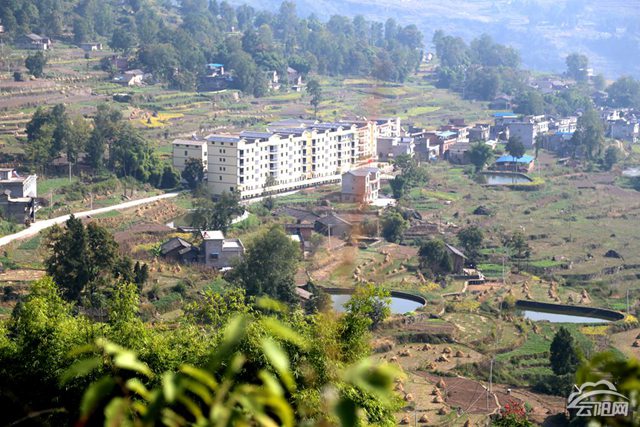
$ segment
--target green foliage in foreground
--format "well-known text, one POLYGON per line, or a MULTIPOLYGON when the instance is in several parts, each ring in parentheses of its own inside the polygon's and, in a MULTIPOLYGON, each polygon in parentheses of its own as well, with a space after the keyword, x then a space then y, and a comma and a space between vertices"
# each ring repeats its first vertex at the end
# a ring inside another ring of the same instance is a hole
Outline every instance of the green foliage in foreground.
POLYGON ((121 425, 323 425, 327 423, 395 425, 394 413, 401 405, 391 391, 393 379, 387 367, 374 366, 363 360, 369 353, 368 319, 358 313, 343 317, 330 312, 307 315, 300 309, 292 310, 272 300, 243 300, 238 292, 221 296, 206 295, 189 306, 188 315, 171 323, 144 324, 137 316, 138 302, 137 287, 132 284, 117 285, 110 301, 107 322, 96 322, 77 312, 73 304, 63 299, 57 286, 49 277, 34 283, 30 294, 18 304, 10 319, 0 323, 0 409, 4 421, 11 423, 21 419, 40 425, 92 425, 96 424, 121 425))

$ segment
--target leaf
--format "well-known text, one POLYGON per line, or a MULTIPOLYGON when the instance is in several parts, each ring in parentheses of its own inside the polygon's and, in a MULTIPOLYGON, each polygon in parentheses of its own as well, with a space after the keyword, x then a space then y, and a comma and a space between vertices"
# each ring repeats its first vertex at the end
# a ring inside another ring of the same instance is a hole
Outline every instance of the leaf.
POLYGON ((198 382, 188 378, 184 378, 182 381, 183 387, 190 392, 198 396, 206 405, 210 405, 213 400, 213 397, 208 388, 204 385, 198 382))
POLYGON ((290 328, 285 325, 275 318, 271 317, 264 317, 261 321, 266 330, 270 332, 273 335, 285 341, 292 343, 303 349, 307 349, 310 345, 299 334, 290 328))
POLYGON ((83 418, 87 418, 94 411, 101 401, 108 397, 116 384, 113 378, 109 377, 102 377, 102 378, 91 384, 87 389, 83 396, 80 406, 80 411, 83 418))
POLYGON ((202 384, 208 387, 212 390, 215 391, 217 387, 217 382, 213 376, 208 372, 190 365, 184 365, 180 367, 180 371, 185 374, 193 378, 202 384))
POLYGON ((121 350, 114 358, 114 365, 119 368, 132 371, 151 377, 152 373, 146 364, 138 360, 136 355, 134 352, 127 350, 121 350))
POLYGON ((162 380, 162 387, 165 400, 170 404, 174 402, 176 398, 178 392, 177 390, 177 386, 175 382, 175 374, 172 372, 164 372, 162 380))
POLYGON ((355 403, 350 399, 343 398, 336 406, 334 410, 337 416, 340 420, 340 425, 343 427, 356 427, 358 419, 357 416, 357 408, 355 403))
POLYGON ((262 348, 267 359, 276 371, 283 382, 288 389, 291 390, 295 389, 295 383, 291 375, 289 359, 286 353, 278 343, 268 338, 262 340, 262 348))
POLYGON ((61 375, 61 383, 65 384, 72 380, 76 378, 85 376, 97 368, 102 365, 103 360, 99 357, 93 357, 81 360, 76 362, 68 369, 61 375))
POLYGON ((266 297, 262 297, 258 298, 256 303, 258 307, 268 311, 272 311, 278 313, 286 313, 286 305, 279 301, 271 298, 266 297))
POLYGON ((284 391, 281 386, 279 382, 268 372, 264 370, 262 370, 258 373, 258 377, 262 380, 264 388, 269 391, 272 395, 280 396, 284 395, 284 391))
POLYGON ((145 385, 137 378, 130 378, 126 383, 127 388, 133 392, 137 394, 146 400, 148 400, 149 396, 149 392, 145 385))
POLYGON ((119 397, 115 397, 117 398, 112 399, 105 409, 105 427, 127 427, 133 425, 127 414, 128 411, 126 399, 119 397))

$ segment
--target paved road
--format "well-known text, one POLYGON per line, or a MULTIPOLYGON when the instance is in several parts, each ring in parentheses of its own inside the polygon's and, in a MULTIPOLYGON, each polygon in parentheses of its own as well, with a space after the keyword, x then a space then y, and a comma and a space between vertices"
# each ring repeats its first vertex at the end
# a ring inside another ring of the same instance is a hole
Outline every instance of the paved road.
MULTIPOLYGON (((66 215, 36 222, 29 227, 17 233, 5 236, 0 238, 0 247, 4 246, 16 240, 24 239, 35 235, 41 231, 50 227, 56 224, 60 224, 65 222, 69 219, 70 215, 66 215)), ((111 206, 85 211, 74 213, 75 217, 81 218, 116 210, 122 210, 168 198, 176 197, 180 193, 167 193, 161 195, 140 199, 134 200, 111 206)))

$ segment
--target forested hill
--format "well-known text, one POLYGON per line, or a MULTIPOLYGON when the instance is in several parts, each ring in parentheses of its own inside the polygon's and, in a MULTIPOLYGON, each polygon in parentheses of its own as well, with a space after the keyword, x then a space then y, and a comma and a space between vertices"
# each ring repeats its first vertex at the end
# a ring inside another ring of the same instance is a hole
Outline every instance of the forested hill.
POLYGON ((137 60, 140 67, 180 89, 192 88, 205 63, 217 62, 235 70, 242 90, 260 95, 266 90, 265 71, 275 70, 285 74, 288 65, 303 73, 311 71, 333 75, 371 75, 385 81, 403 81, 420 64, 423 36, 414 25, 403 25, 391 20, 384 23, 367 21, 361 17, 351 18, 335 15, 325 22, 313 17, 300 19, 293 3, 285 2, 272 11, 258 10, 246 5, 236 7, 214 0, 183 0, 176 3, 170 0, 3 0, 0 4, 0 18, 10 40, 29 32, 77 43, 89 41, 105 41, 113 48, 137 60))
MULTIPOLYGON (((640 77, 640 23, 637 0, 428 0, 297 0, 298 9, 303 17, 312 13, 322 18, 337 14, 354 16, 360 14, 368 18, 375 17, 393 18, 406 24, 416 24, 429 40, 433 32, 439 29, 469 41, 479 34, 486 33, 499 42, 509 44, 522 52, 523 66, 529 69, 559 72, 565 69, 564 59, 569 53, 579 52, 589 57, 595 69, 613 79, 625 74, 640 77)), ((266 8, 276 7, 281 0, 228 0, 235 4, 245 3, 266 8)))

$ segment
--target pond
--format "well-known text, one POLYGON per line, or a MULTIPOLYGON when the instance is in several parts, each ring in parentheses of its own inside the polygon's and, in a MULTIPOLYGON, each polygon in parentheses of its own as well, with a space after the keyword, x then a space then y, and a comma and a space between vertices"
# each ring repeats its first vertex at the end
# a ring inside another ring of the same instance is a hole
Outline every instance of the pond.
POLYGON ((593 317, 589 317, 577 315, 565 314, 544 311, 530 310, 522 310, 522 313, 525 318, 535 321, 548 321, 552 323, 607 323, 611 321, 603 319, 593 317))
MULTIPOLYGON (((390 306, 392 314, 401 314, 413 311, 423 306, 423 304, 418 302, 395 296, 391 296, 391 306, 390 306)), ((331 297, 333 304, 334 309, 338 312, 344 312, 344 305, 352 296, 348 294, 331 294, 331 297)))
POLYGON ((488 173, 484 173, 483 175, 488 185, 506 185, 513 184, 528 183, 533 180, 525 175, 520 174, 488 173))
POLYGON ((622 175, 628 177, 636 177, 640 176, 640 167, 633 167, 625 169, 622 171, 622 175))

